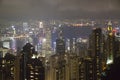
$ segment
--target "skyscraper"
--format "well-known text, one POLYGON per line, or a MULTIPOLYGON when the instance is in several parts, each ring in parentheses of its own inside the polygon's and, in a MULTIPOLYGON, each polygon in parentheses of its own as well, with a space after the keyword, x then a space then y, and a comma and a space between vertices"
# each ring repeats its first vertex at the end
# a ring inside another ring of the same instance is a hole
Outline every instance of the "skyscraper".
POLYGON ((40 36, 41 37, 40 40, 42 44, 42 55, 44 57, 48 56, 52 54, 51 42, 53 41, 51 40, 51 29, 48 27, 49 25, 46 25, 45 24, 43 25, 43 23, 42 22, 40 22, 40 26, 39 27, 40 27, 41 34, 40 34, 41 36, 40 36), (42 34, 42 35, 41 35, 42 34))
POLYGON ((41 80, 39 79, 45 80, 45 69, 44 69, 42 61, 39 61, 41 60, 36 57, 33 58, 32 56, 35 55, 37 55, 35 51, 34 46, 29 43, 27 43, 23 48, 23 50, 21 54, 20 65, 20 80, 27 80, 25 79, 30 80, 41 80))
POLYGON ((94 75, 94 78, 92 79, 96 80, 100 80, 101 78, 102 64, 102 54, 101 50, 102 44, 103 43, 102 40, 102 32, 101 28, 95 28, 92 32, 91 36, 89 42, 90 40, 89 46, 90 44, 91 53, 92 55, 91 56, 93 59, 94 63, 93 67, 94 71, 93 69, 94 73, 93 71, 94 75))
POLYGON ((115 43, 115 36, 112 31, 113 29, 111 21, 109 21, 108 24, 107 34, 105 35, 107 35, 106 44, 106 49, 107 53, 106 51, 107 55, 107 64, 112 64, 113 62, 114 55, 115 49, 115 45, 114 47, 115 43))
POLYGON ((59 54, 64 54, 65 52, 65 43, 63 39, 62 31, 60 30, 58 37, 58 39, 56 39, 56 53, 59 54))

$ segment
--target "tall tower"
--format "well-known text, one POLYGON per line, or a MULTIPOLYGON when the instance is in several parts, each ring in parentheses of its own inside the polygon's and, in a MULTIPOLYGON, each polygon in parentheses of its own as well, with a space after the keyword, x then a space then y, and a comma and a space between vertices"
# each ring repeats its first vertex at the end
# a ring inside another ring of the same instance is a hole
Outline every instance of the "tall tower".
POLYGON ((29 30, 28 26, 29 26, 27 22, 23 22, 23 31, 25 32, 29 30))
POLYGON ((113 59, 114 47, 115 37, 112 31, 113 30, 111 21, 109 21, 108 24, 107 31, 108 29, 107 34, 106 46, 107 56, 107 64, 112 64, 113 63, 113 59))
POLYGON ((101 75, 102 65, 102 54, 104 53, 101 52, 102 42, 103 44, 102 39, 102 32, 101 28, 97 28, 93 30, 92 33, 91 38, 90 36, 89 43, 90 41, 89 46, 92 54, 91 58, 92 56, 94 63, 93 65, 94 69, 93 67, 94 71, 93 69, 94 76, 94 80, 101 80, 101 76, 100 73, 101 75))
POLYGON ((76 40, 77 39, 73 38, 72 47, 72 53, 75 53, 75 48, 76 40))
POLYGON ((51 55, 52 54, 51 49, 52 51, 51 44, 52 44, 51 41, 52 41, 51 38, 51 29, 50 28, 46 28, 46 36, 45 34, 46 40, 46 48, 47 52, 46 50, 46 55, 51 55))
POLYGON ((62 32, 62 30, 60 30, 58 34, 58 39, 56 39, 56 53, 59 54, 64 54, 65 52, 65 43, 63 39, 62 32))
POLYGON ((51 53, 52 50, 51 45, 51 32, 50 27, 49 29, 46 25, 43 29, 43 32, 44 36, 42 38, 42 55, 43 57, 47 57, 47 56, 51 55, 52 51, 51 53))
POLYGON ((51 30, 49 25, 45 25, 47 24, 42 22, 42 21, 40 22, 39 23, 39 44, 40 50, 42 57, 46 57, 50 55, 51 55, 52 51, 51 53, 52 50, 51 45, 51 30))
POLYGON ((70 50, 70 39, 67 39, 66 44, 66 52, 68 52, 69 54, 70 50))

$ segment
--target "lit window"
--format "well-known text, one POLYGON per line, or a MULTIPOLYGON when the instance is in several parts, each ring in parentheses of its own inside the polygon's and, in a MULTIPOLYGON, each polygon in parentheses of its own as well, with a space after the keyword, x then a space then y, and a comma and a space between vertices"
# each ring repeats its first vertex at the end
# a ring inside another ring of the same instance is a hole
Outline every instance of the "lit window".
POLYGON ((31 70, 31 73, 29 74, 34 74, 31 70))
POLYGON ((38 73, 34 73, 37 75, 38 75, 38 73))
POLYGON ((35 76, 30 76, 32 78, 35 76))

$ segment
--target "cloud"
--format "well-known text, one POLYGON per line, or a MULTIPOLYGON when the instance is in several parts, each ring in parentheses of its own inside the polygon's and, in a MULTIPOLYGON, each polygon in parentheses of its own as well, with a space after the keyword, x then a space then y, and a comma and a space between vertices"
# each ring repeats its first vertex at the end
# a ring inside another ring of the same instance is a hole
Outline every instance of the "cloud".
POLYGON ((99 15, 102 14, 100 15, 106 14, 110 12, 112 13, 110 14, 115 13, 120 13, 120 3, 119 5, 120 1, 118 0, 0 0, 0 16, 8 17, 10 16, 14 17, 15 16, 27 16, 31 17, 31 16, 35 17, 33 16, 39 17, 44 16, 51 17, 55 17, 59 16, 60 17, 69 16, 69 15, 74 17, 75 16, 79 16, 79 15, 83 16, 87 15, 89 16, 91 14, 95 15, 99 15))

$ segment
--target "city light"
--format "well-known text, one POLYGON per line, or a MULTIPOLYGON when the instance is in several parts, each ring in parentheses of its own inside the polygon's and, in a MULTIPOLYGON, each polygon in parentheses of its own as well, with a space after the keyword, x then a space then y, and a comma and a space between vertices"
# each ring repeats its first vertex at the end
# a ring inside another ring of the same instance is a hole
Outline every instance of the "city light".
POLYGON ((43 40, 43 43, 46 42, 46 38, 43 38, 42 42, 43 40))
POLYGON ((0 80, 120 80, 120 0, 0 0, 0 80))
MULTIPOLYGON (((0 66, 2 66, 0 70, 0 80, 9 80, 9 78, 11 78, 10 80, 36 80, 34 79, 41 80, 94 80, 104 80, 101 78, 108 76, 109 76, 109 71, 111 74, 112 69, 111 67, 115 65, 116 67, 116 62, 118 61, 119 62, 120 45, 120 41, 119 28, 120 23, 114 24, 114 19, 113 21, 103 20, 102 21, 98 20, 94 20, 94 23, 92 22, 93 20, 80 19, 78 20, 71 20, 67 19, 69 20, 54 20, 55 24, 52 24, 51 21, 46 20, 36 21, 32 20, 24 22, 14 24, 14 26, 10 26, 2 32, 1 30, 0 41, 0 66), (105 72, 106 76, 103 76, 105 72), (4 76, 8 76, 9 77, 4 77, 4 76)), ((103 79, 106 80, 108 79, 103 79)))
POLYGON ((108 59, 106 64, 108 64, 108 65, 113 63, 113 60, 108 59))
POLYGON ((43 28, 43 22, 39 22, 39 28, 43 28))

